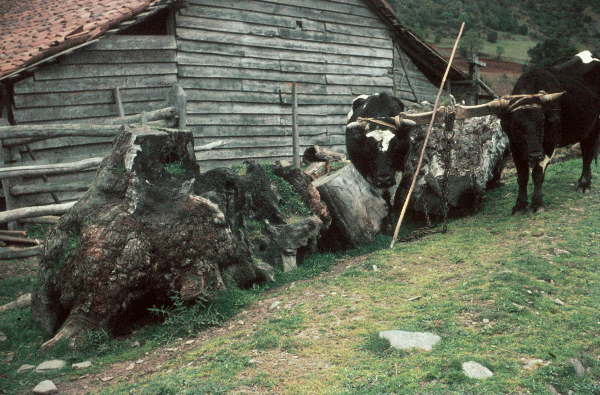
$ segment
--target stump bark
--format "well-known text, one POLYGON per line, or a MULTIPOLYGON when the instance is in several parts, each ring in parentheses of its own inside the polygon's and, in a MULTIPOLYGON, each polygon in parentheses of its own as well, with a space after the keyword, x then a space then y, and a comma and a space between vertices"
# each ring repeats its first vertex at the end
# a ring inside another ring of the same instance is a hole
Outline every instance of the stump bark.
POLYGON ((113 330, 138 310, 146 311, 147 307, 164 304, 176 290, 184 300, 193 300, 203 294, 208 295, 225 288, 223 274, 232 271, 245 280, 261 277, 253 267, 250 250, 232 237, 224 214, 214 202, 193 192, 199 171, 194 155, 193 136, 189 131, 153 130, 146 127, 124 127, 114 143, 110 154, 104 159, 91 188, 46 236, 40 263, 41 286, 32 295, 32 316, 53 338, 41 346, 40 355, 63 339, 71 339, 71 345, 84 330, 100 328, 113 330))

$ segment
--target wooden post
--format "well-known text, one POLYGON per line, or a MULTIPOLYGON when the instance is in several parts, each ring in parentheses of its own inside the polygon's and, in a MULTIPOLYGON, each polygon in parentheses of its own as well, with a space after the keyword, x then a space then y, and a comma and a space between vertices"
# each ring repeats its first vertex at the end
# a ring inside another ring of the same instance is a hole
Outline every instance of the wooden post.
POLYGON ((119 115, 121 118, 125 116, 124 111, 120 94, 120 91, 118 87, 117 86, 114 90, 115 94, 115 99, 118 106, 119 115))
POLYGON ((187 95, 179 84, 176 95, 176 107, 178 112, 179 118, 179 129, 183 129, 187 128, 187 95))
POLYGON ((292 101, 293 99, 292 108, 292 124, 293 146, 293 162, 294 168, 299 169, 300 167, 299 151, 300 151, 299 145, 298 120, 297 107, 298 103, 297 98, 297 82, 293 81, 292 84, 292 101))
POLYGON ((178 121, 179 129, 183 129, 187 128, 187 94, 179 84, 175 82, 170 90, 167 99, 167 105, 175 108, 179 119, 178 121))

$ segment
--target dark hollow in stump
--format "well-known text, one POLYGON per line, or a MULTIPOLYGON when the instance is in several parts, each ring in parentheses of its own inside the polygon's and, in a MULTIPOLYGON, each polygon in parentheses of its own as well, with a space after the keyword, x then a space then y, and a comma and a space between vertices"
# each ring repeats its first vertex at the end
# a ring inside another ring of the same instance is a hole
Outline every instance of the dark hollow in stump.
POLYGON ((236 243, 220 208, 208 199, 192 193, 199 171, 194 155, 193 137, 190 132, 170 130, 153 130, 146 127, 124 127, 114 143, 111 152, 104 160, 90 189, 47 235, 40 262, 41 287, 33 293, 32 316, 53 338, 42 345, 40 355, 63 339, 69 339, 72 345, 83 330, 100 328, 113 330, 132 313, 131 309, 167 303, 174 290, 185 301, 194 300, 202 294, 209 295, 224 288, 223 272, 234 271, 239 278, 254 279, 259 277, 253 266, 250 251, 241 243, 236 243))

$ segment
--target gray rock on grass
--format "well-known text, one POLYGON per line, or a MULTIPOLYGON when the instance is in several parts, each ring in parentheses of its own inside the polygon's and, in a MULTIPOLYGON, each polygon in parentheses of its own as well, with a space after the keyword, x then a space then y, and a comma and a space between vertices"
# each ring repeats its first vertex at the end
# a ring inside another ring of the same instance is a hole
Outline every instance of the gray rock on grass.
POLYGON ((400 349, 416 348, 431 351, 433 346, 439 341, 441 340, 441 337, 430 333, 422 332, 410 332, 398 330, 391 330, 379 332, 379 337, 388 340, 391 346, 400 349))
POLYGON ((36 395, 58 394, 58 390, 54 383, 50 380, 45 380, 40 383, 33 389, 32 393, 36 395))
POLYGON ((469 361, 462 364, 463 373, 469 377, 479 379, 484 379, 493 376, 493 373, 489 369, 482 365, 474 361, 469 361))
POLYGON ((35 370, 38 373, 48 372, 49 371, 62 369, 65 365, 65 361, 59 360, 49 360, 51 361, 46 361, 37 366, 35 370))

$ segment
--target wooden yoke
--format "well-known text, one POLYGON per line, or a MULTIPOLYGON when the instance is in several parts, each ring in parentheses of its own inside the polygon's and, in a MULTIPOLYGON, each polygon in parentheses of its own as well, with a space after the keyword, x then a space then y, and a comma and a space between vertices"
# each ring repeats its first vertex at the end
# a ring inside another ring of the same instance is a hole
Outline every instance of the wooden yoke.
MULTIPOLYGON (((458 120, 489 115, 497 115, 514 111, 522 106, 531 105, 532 101, 536 101, 541 105, 560 98, 565 92, 549 94, 543 91, 534 95, 508 95, 484 104, 473 106, 469 106, 457 105, 453 107, 440 106, 436 112, 434 123, 444 122, 446 117, 447 112, 455 114, 454 120, 458 120)), ((409 120, 414 122, 419 125, 428 124, 433 116, 433 111, 415 114, 401 113, 395 117, 396 124, 400 124, 403 121, 409 120)))

